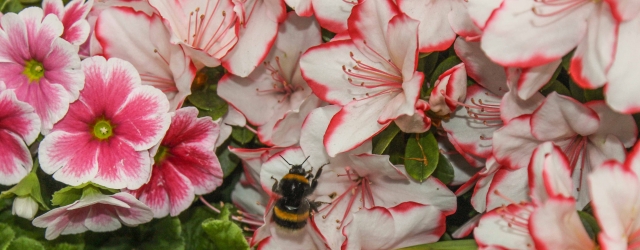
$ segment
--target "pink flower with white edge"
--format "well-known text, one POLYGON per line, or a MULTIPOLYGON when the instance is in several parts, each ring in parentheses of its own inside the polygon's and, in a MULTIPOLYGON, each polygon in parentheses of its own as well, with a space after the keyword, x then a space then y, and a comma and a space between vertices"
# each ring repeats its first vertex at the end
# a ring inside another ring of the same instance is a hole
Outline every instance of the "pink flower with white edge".
POLYGON ((219 66, 222 58, 229 52, 237 42, 237 18, 232 0, 180 0, 176 1, 154 0, 149 0, 149 4, 157 11, 171 30, 172 35, 170 39, 171 43, 182 45, 186 52, 194 61, 199 69, 203 66, 212 67, 219 66))
POLYGON ((334 1, 312 0, 284 0, 299 16, 315 16, 319 22, 320 26, 334 33, 341 33, 347 31, 347 20, 351 13, 352 7, 358 4, 358 0, 348 1, 334 1))
POLYGON ((54 179, 69 185, 77 185, 90 181, 109 188, 120 189, 125 188, 136 190, 150 179, 152 160, 148 151, 161 140, 170 125, 169 103, 162 92, 150 86, 141 85, 140 76, 131 63, 115 58, 107 60, 102 57, 92 57, 83 60, 82 64, 86 77, 86 84, 80 95, 79 101, 75 102, 70 106, 68 114, 58 123, 40 144, 38 157, 43 171, 53 175, 54 179))
MULTIPOLYGON (((333 118, 324 139, 324 143, 330 156, 355 148, 381 131, 394 121, 398 123, 424 123, 416 127, 428 128, 429 124, 425 124, 426 119, 396 119, 416 116, 418 104, 418 100, 424 77, 423 73, 416 71, 418 51, 418 28, 419 22, 400 12, 396 4, 390 0, 366 0, 354 7, 348 21, 349 39, 334 41, 311 48, 302 57, 300 62, 303 76, 318 97, 323 100, 343 107, 333 118)), ((414 128, 413 124, 397 124, 402 128, 414 128)))
POLYGON ((563 150, 569 159, 575 188, 574 193, 579 209, 585 206, 589 201, 586 176, 605 160, 611 159, 622 160, 625 156, 625 148, 630 147, 635 143, 638 132, 633 117, 613 112, 603 101, 595 101, 582 104, 571 98, 553 93, 548 96, 540 107, 530 115, 525 115, 512 119, 503 127, 494 133, 493 140, 493 152, 498 162, 512 169, 525 168, 529 162, 533 149, 544 142, 551 141, 563 150))
POLYGON ((3 82, 0 82, 0 142, 0 151, 3 152, 0 156, 0 185, 10 185, 17 184, 21 180, 31 171, 33 164, 31 155, 27 146, 34 142, 40 131, 40 120, 34 109, 28 104, 17 99, 13 90, 7 90, 3 82))
POLYGON ((86 18, 93 5, 93 0, 83 1, 85 0, 71 0, 65 7, 62 0, 45 0, 42 2, 43 10, 45 15, 52 14, 56 15, 62 23, 64 27, 64 30, 61 37, 72 44, 78 46, 86 41, 91 31, 89 23, 86 18))
POLYGON ((286 7, 283 0, 233 0, 235 13, 238 17, 238 41, 234 47, 222 59, 222 66, 231 73, 242 77, 246 77, 258 66, 265 60, 277 36, 279 24, 287 18, 286 7))
POLYGON ((202 195, 211 192, 221 185, 223 174, 217 157, 213 149, 219 132, 218 126, 208 117, 197 118, 198 110, 194 107, 185 107, 177 110, 173 116, 170 127, 158 147, 154 147, 152 151, 155 155, 153 169, 150 180, 140 188, 129 192, 152 209, 155 217, 160 218, 167 215, 176 216, 188 208, 196 195, 202 195))
POLYGON ((264 63, 247 77, 240 77, 227 73, 218 83, 218 94, 244 115, 250 123, 258 127, 258 136, 260 141, 270 146, 291 146, 298 142, 300 128, 305 117, 311 110, 321 105, 322 101, 315 96, 305 80, 301 77, 299 63, 300 55, 310 47, 321 44, 320 28, 313 18, 298 17, 295 13, 289 13, 285 22, 280 25, 278 37, 264 63))
POLYGON ((154 218, 151 209, 131 195, 124 192, 111 195, 95 194, 82 198, 69 205, 54 209, 34 219, 31 223, 37 227, 46 228, 45 239, 52 240, 61 235, 76 234, 88 231, 101 232, 115 231, 120 228, 123 224, 130 227, 149 222, 154 218))
POLYGON ((33 7, 22 10, 19 14, 7 13, 1 18, 0 43, 0 81, 4 81, 8 89, 14 89, 18 99, 28 103, 33 106, 41 121, 41 130, 42 134, 48 134, 54 123, 58 122, 67 112, 70 103, 78 99, 79 91, 84 87, 84 75, 80 67, 80 60, 73 45, 59 37, 62 33, 64 27, 55 15, 44 16, 42 9, 33 7))
POLYGON ((191 92, 191 85, 196 73, 196 69, 190 58, 186 56, 181 46, 169 43, 170 33, 164 25, 161 18, 156 14, 150 16, 142 12, 138 12, 131 8, 125 7, 113 7, 102 11, 96 22, 95 35, 103 50, 103 55, 107 58, 115 57, 126 60, 134 65, 139 73, 143 84, 152 86, 162 91, 167 97, 171 105, 171 110, 176 110, 181 106, 184 100, 191 92))

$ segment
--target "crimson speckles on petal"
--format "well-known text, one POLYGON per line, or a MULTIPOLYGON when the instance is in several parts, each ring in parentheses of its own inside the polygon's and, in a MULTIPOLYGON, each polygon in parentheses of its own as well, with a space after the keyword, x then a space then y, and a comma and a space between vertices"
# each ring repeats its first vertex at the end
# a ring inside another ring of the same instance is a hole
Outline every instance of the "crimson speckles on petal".
POLYGON ((158 143, 169 127, 170 117, 168 113, 169 104, 165 96, 158 90, 149 86, 143 86, 137 71, 129 62, 114 58, 107 60, 102 57, 91 57, 83 61, 83 67, 86 77, 86 84, 80 95, 79 100, 71 105, 66 116, 54 126, 51 133, 41 142, 38 153, 42 169, 57 180, 69 185, 77 185, 90 181, 109 188, 121 189, 123 188, 136 189, 149 180, 151 169, 151 158, 148 150, 158 143))

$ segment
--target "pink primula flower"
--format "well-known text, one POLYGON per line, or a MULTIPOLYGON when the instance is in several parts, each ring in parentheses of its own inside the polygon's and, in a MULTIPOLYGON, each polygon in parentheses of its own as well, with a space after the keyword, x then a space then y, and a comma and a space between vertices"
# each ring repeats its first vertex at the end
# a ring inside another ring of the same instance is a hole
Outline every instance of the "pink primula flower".
POLYGON ((180 46, 170 43, 170 32, 164 25, 160 16, 156 14, 148 15, 143 12, 136 11, 132 8, 124 7, 111 7, 101 12, 96 22, 95 35, 103 50, 103 55, 107 58, 116 57, 126 60, 135 66, 139 73, 143 84, 152 86, 164 92, 171 104, 171 110, 175 110, 180 107, 187 96, 191 94, 191 85, 196 73, 196 67, 180 46))
POLYGON ((66 40, 72 44, 78 46, 86 41, 90 33, 90 26, 86 18, 93 5, 93 0, 83 1, 85 0, 76 0, 70 1, 65 7, 62 0, 44 0, 42 4, 44 13, 45 15, 52 14, 56 15, 60 20, 64 27, 64 31, 61 36, 65 40, 66 40))
POLYGON ((218 126, 208 117, 197 118, 198 110, 193 107, 186 107, 176 111, 166 135, 158 147, 154 148, 155 158, 151 179, 139 189, 129 191, 152 209, 155 217, 160 218, 167 215, 176 216, 189 207, 194 199, 195 195, 201 195, 211 192, 222 184, 222 171, 217 157, 213 149, 219 132, 218 126))
POLYGON ((86 85, 80 96, 79 100, 71 105, 68 114, 53 128, 52 132, 41 142, 38 153, 42 169, 57 180, 69 185, 77 185, 90 181, 109 188, 122 189, 122 188, 137 189, 149 180, 152 160, 149 154, 149 149, 160 142, 170 123, 169 104, 162 92, 150 86, 141 85, 141 80, 133 65, 120 59, 114 58, 107 60, 102 57, 91 57, 82 62, 86 78, 86 85))
POLYGON ((148 222, 153 219, 153 214, 150 208, 127 193, 123 192, 112 195, 96 194, 80 199, 69 205, 54 209, 34 219, 31 223, 37 227, 46 228, 45 238, 51 241, 60 235, 75 234, 81 233, 86 231, 103 232, 114 231, 120 228, 123 224, 127 226, 134 226, 148 222))
POLYGON ((4 81, 8 89, 14 89, 18 99, 28 103, 34 107, 42 122, 41 128, 42 134, 47 134, 54 124, 65 115, 71 102, 75 101, 84 85, 84 75, 80 68, 80 60, 73 45, 59 37, 63 32, 62 24, 55 15, 44 16, 42 9, 33 7, 25 9, 18 14, 8 13, 2 17, 0 35, 0 81, 4 81))
POLYGON ((176 1, 154 0, 149 0, 149 4, 157 11, 171 30, 171 43, 182 45, 186 52, 194 61, 198 67, 204 65, 210 67, 219 66, 222 58, 229 52, 237 42, 237 18, 232 0, 180 0, 176 1))
POLYGON ((0 143, 0 170, 0 185, 12 185, 17 183, 25 177, 31 170, 33 164, 31 155, 27 146, 35 141, 39 133, 40 124, 40 120, 32 107, 26 103, 18 100, 13 90, 6 90, 3 82, 0 82, 0 143))
POLYGON ((319 98, 332 104, 342 106, 342 110, 334 116, 325 135, 324 143, 330 156, 355 148, 381 131, 395 121, 403 131, 416 132, 423 132, 430 127, 430 121, 423 113, 425 104, 418 100, 424 77, 423 73, 416 71, 418 51, 418 28, 419 22, 402 13, 392 0, 366 0, 354 7, 348 21, 348 31, 350 39, 334 41, 311 48, 301 58, 302 75, 319 98))
POLYGON ((285 22, 280 25, 278 37, 264 63, 256 68, 248 77, 236 76, 228 73, 219 81, 218 91, 219 95, 240 111, 250 123, 258 127, 258 136, 260 141, 270 146, 290 146, 295 144, 299 141, 300 128, 305 117, 313 109, 321 105, 322 101, 315 96, 305 80, 301 76, 299 63, 300 55, 310 47, 322 43, 320 28, 313 18, 298 17, 295 13, 289 13, 285 22))

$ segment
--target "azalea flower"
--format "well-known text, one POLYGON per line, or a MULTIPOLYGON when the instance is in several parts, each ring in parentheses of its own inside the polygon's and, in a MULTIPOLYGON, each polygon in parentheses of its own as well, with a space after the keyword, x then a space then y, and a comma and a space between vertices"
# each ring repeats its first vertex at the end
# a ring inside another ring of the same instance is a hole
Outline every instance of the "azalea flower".
POLYGON ((430 0, 425 1, 419 0, 397 0, 400 10, 412 18, 420 21, 419 30, 419 48, 420 52, 426 53, 445 50, 450 47, 456 38, 456 32, 454 32, 452 25, 455 22, 459 22, 463 21, 471 22, 469 17, 458 13, 462 10, 466 9, 465 1, 461 0, 444 1, 430 0))
POLYGON ((60 235, 75 234, 81 233, 86 231, 103 232, 114 231, 120 228, 123 224, 127 226, 134 226, 148 222, 153 219, 153 214, 150 208, 127 193, 123 192, 112 195, 96 194, 84 197, 68 205, 54 209, 34 219, 31 223, 37 227, 46 228, 45 238, 51 241, 60 235))
POLYGON ((2 17, 0 35, 0 81, 4 81, 8 89, 14 89, 18 99, 28 103, 33 106, 41 121, 41 130, 43 134, 48 134, 54 123, 58 122, 66 113, 70 103, 78 99, 79 91, 84 87, 84 75, 80 68, 80 60, 73 45, 61 38, 64 27, 55 15, 44 16, 42 9, 34 7, 22 10, 19 14, 8 13, 2 17))
POLYGON ((573 191, 569 161, 559 147, 547 142, 539 146, 534 150, 528 170, 528 182, 530 202, 524 201, 495 209, 483 215, 479 222, 478 226, 474 231, 475 237, 480 249, 510 248, 527 249, 593 249, 593 243, 587 234, 575 209, 576 202, 572 195, 573 191))
POLYGON ((18 100, 13 90, 7 90, 3 82, 0 82, 0 142, 0 151, 3 152, 0 156, 0 185, 12 185, 18 183, 31 171, 33 164, 32 158, 29 150, 27 146, 34 142, 39 134, 41 125, 40 120, 34 109, 28 104, 18 100))
POLYGON ((279 24, 287 18, 286 7, 283 0, 233 0, 234 10, 238 18, 238 41, 235 45, 222 60, 222 65, 231 73, 242 77, 246 77, 258 66, 265 60, 275 40, 278 33, 279 24))
POLYGON ((322 103, 312 92, 307 83, 301 76, 298 62, 301 54, 310 47, 321 43, 320 27, 314 19, 298 17, 293 13, 289 13, 285 22, 280 26, 278 37, 264 63, 260 66, 246 78, 233 75, 228 73, 219 81, 218 94, 241 112, 251 124, 258 126, 258 136, 261 142, 271 146, 289 146, 297 143, 302 122, 308 113, 322 103))
POLYGON ((352 7, 359 3, 357 0, 349 1, 333 1, 311 0, 284 0, 299 16, 315 16, 318 21, 320 26, 334 33, 341 33, 347 31, 347 20, 351 13, 352 7))
POLYGON ((217 125, 208 117, 197 118, 198 110, 194 107, 186 107, 176 111, 174 115, 170 126, 160 144, 151 151, 156 155, 150 180, 139 189, 130 191, 133 195, 152 209, 156 218, 160 218, 167 215, 176 216, 188 208, 194 199, 195 195, 201 195, 211 192, 222 184, 222 171, 218 159, 213 150, 219 129, 217 125))
POLYGON ((232 0, 183 0, 177 1, 149 0, 149 4, 158 12, 171 30, 172 35, 170 39, 171 43, 182 45, 186 52, 194 61, 199 69, 203 66, 214 67, 220 65, 221 60, 236 43, 238 39, 236 31, 237 27, 237 18, 232 0))
POLYGON ((139 73, 143 84, 152 86, 162 91, 167 97, 171 104, 171 110, 175 110, 181 106, 184 100, 191 92, 191 85, 196 73, 195 66, 179 45, 169 43, 170 33, 165 27, 161 19, 157 14, 147 15, 143 12, 136 12, 133 8, 121 7, 113 7, 102 11, 96 22, 95 35, 103 50, 103 54, 106 58, 117 57, 128 61, 134 65, 139 73))
POLYGON ((350 39, 333 41, 309 49, 300 60, 302 75, 319 98, 329 103, 342 106, 341 111, 334 116, 325 136, 324 143, 330 156, 353 149, 384 129, 395 119, 400 128, 420 127, 424 133, 430 124, 425 124, 428 119, 396 119, 404 117, 423 116, 423 105, 418 100, 424 77, 423 73, 415 71, 417 66, 418 43, 417 36, 419 22, 402 13, 392 0, 367 0, 355 6, 348 20, 348 28, 350 39), (420 126, 415 126, 406 122, 415 122, 424 123, 420 126))
POLYGON ((125 188, 135 190, 149 180, 152 160, 149 154, 149 149, 160 142, 170 123, 169 104, 165 96, 158 90, 150 86, 141 85, 140 77, 134 67, 128 62, 115 58, 107 60, 102 57, 91 57, 82 62, 86 78, 86 85, 78 101, 72 104, 67 115, 54 126, 51 133, 41 142, 38 154, 42 170, 49 174, 53 174, 54 179, 69 185, 77 185, 90 181, 108 188, 120 189, 125 188))
POLYGON ((82 0, 75 0, 69 1, 67 5, 63 6, 63 0, 43 0, 42 7, 45 15, 52 14, 56 15, 62 23, 64 27, 64 30, 61 37, 72 44, 78 46, 86 41, 90 33, 90 29, 89 22, 85 19, 93 5, 93 0, 84 1, 82 0))
POLYGON ((625 148, 631 146, 635 143, 638 131, 632 116, 615 113, 601 101, 597 101, 581 104, 571 98, 552 93, 546 99, 540 107, 530 115, 525 115, 512 119, 503 127, 494 133, 493 140, 493 154, 500 163, 512 169, 526 168, 529 163, 533 149, 544 142, 551 141, 563 150, 569 159, 573 181, 576 188, 574 195, 577 200, 578 208, 584 207, 589 201, 586 176, 604 161, 610 159, 622 160, 625 156, 625 148))
POLYGON ((233 126, 246 127, 246 118, 236 109, 229 104, 227 113, 219 119, 215 121, 220 128, 220 133, 216 142, 216 149, 224 143, 228 139, 232 132, 233 126))

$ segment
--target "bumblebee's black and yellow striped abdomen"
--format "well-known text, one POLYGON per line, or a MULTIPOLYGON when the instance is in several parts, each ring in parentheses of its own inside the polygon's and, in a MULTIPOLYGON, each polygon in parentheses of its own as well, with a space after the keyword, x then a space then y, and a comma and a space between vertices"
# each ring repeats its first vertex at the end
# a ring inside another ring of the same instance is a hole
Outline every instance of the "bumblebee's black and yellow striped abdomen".
POLYGON ((280 199, 275 205, 273 209, 273 218, 275 223, 280 226, 285 228, 294 230, 303 228, 306 224, 310 214, 310 210, 309 203, 305 200, 300 203, 297 207, 285 205, 284 199, 280 199))

